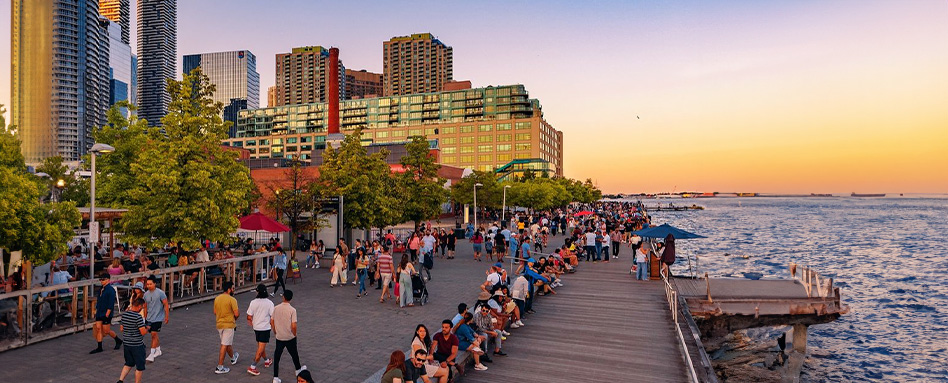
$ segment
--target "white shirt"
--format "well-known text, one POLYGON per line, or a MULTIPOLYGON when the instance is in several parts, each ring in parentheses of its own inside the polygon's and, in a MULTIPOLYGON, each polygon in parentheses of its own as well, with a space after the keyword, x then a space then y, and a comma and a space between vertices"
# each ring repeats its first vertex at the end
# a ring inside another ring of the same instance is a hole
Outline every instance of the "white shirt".
POLYGON ((437 241, 433 236, 429 234, 422 238, 423 248, 427 250, 431 250, 435 247, 434 246, 437 241))
POLYGON ((603 241, 603 246, 606 247, 610 246, 611 242, 611 238, 609 234, 607 234, 609 233, 605 234, 603 241))
POLYGON ((639 263, 643 263, 647 262, 647 250, 643 247, 636 252, 636 262, 639 263))
POLYGON ((274 304, 268 298, 257 298, 252 300, 246 314, 252 316, 253 329, 256 331, 271 331, 270 321, 274 308, 274 304))
POLYGON ((635 235, 630 238, 630 242, 634 245, 639 244, 641 241, 641 237, 636 235, 635 235))
POLYGON ((501 277, 498 273, 494 272, 496 273, 492 273, 487 276, 487 280, 492 286, 495 285, 500 282, 501 277))
POLYGON ((596 234, 593 232, 588 232, 584 235, 586 239, 585 246, 595 246, 596 242, 596 234))
POLYGON ((209 262, 209 255, 207 251, 203 249, 202 250, 196 253, 195 256, 195 261, 198 262, 209 262))

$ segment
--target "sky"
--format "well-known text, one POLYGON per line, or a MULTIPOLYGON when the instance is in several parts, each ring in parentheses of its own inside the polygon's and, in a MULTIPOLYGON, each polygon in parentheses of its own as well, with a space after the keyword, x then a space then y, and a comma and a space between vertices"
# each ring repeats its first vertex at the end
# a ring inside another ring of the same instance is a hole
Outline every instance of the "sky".
MULTIPOLYGON (((454 49, 454 79, 472 81, 475 87, 524 83, 531 97, 540 99, 547 122, 564 133, 564 175, 581 179, 590 178, 607 193, 670 192, 675 191, 793 193, 948 193, 948 3, 942 0, 776 1, 364 1, 178 0, 178 55, 246 49, 257 55, 262 103, 275 75, 275 55, 303 45, 337 46, 346 68, 381 72, 382 42, 394 36, 430 32, 454 49)), ((10 25, 0 24, 0 104, 10 105, 10 25)), ((10 20, 10 0, 0 0, 0 20, 10 20)))

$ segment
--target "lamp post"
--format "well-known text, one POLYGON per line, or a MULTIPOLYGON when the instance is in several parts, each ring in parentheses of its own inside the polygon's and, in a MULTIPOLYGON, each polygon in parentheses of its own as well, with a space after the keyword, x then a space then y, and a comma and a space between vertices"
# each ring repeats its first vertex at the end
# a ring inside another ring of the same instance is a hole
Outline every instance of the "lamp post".
MULTIPOLYGON (((95 219, 96 173, 96 155, 114 152, 115 148, 109 145, 101 143, 95 143, 90 150, 91 156, 91 185, 90 208, 90 217, 89 221, 90 227, 90 234, 92 234, 92 226, 96 223, 95 219)), ((89 263, 90 279, 94 279, 94 245, 99 241, 96 237, 94 242, 90 237, 89 252, 89 263)), ((96 234, 98 235, 98 230, 96 230, 96 234)))
POLYGON ((476 232, 478 228, 477 223, 477 206, 476 193, 477 187, 481 187, 484 185, 480 183, 475 183, 474 186, 473 196, 474 202, 474 222, 475 230, 476 232))
POLYGON ((55 202, 61 202, 61 196, 62 192, 65 187, 65 180, 61 179, 58 179, 55 185, 56 191, 55 198, 55 202))
POLYGON ((502 216, 501 223, 503 224, 505 221, 506 200, 506 190, 512 186, 509 185, 505 185, 503 189, 503 199, 502 216))

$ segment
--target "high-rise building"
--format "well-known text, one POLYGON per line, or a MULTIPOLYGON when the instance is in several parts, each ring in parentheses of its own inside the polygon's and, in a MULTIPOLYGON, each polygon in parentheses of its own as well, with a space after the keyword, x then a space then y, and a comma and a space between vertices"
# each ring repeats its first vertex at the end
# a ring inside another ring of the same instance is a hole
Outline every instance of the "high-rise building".
POLYGON ((11 62, 12 98, 11 111, 13 124, 17 125, 22 142, 22 151, 28 163, 35 164, 48 157, 60 155, 67 161, 78 161, 92 145, 91 130, 103 124, 109 97, 109 60, 108 19, 100 18, 97 0, 55 0, 49 1, 13 0, 12 5, 12 58, 11 62))
POLYGON ((267 106, 270 107, 276 106, 277 94, 277 88, 274 84, 274 86, 270 86, 267 90, 267 106))
MULTIPOLYGON (((329 50, 321 46, 294 47, 290 53, 282 53, 276 55, 276 106, 323 102, 327 102, 329 58, 329 50)), ((338 61, 340 71, 334 75, 339 77, 339 99, 345 99, 345 69, 340 59, 338 61)))
POLYGON ((118 24, 121 29, 121 42, 127 45, 130 45, 130 0, 99 0, 99 11, 101 15, 118 24))
POLYGON ((372 97, 377 97, 382 95, 382 75, 378 73, 369 72, 365 70, 358 71, 346 69, 346 94, 349 99, 354 99, 372 97))
POLYGON ((132 76, 133 72, 132 67, 133 64, 131 50, 130 46, 122 41, 122 30, 120 25, 114 21, 109 21, 108 31, 109 35, 109 105, 113 105, 117 102, 134 98, 132 91, 132 76))
POLYGON ((429 33, 421 33, 408 36, 395 37, 383 43, 383 92, 384 96, 440 92, 445 83, 453 80, 453 48, 446 45, 429 33))
POLYGON ((246 50, 196 54, 183 56, 183 71, 186 75, 199 66, 216 89, 212 99, 216 102, 221 102, 224 106, 223 115, 224 119, 232 122, 230 136, 233 137, 238 111, 249 108, 255 109, 259 107, 259 75, 256 69, 256 62, 255 55, 246 50))
MULTIPOLYGON (((515 166, 521 170, 525 165, 535 171, 548 171, 550 175, 563 175, 563 135, 545 120, 538 100, 530 98, 522 84, 420 94, 347 100, 339 102, 341 130, 348 133, 362 127, 363 142, 381 144, 406 142, 413 136, 423 136, 436 142, 441 164, 487 171, 515 166)), ((329 123, 329 107, 325 102, 240 111, 236 136, 224 143, 249 150, 252 158, 277 158, 310 159, 313 151, 326 147, 329 123)))
POLYGON ((161 120, 167 112, 171 97, 167 90, 166 79, 175 79, 177 54, 176 43, 176 0, 138 0, 137 5, 137 48, 138 58, 137 77, 137 103, 139 107, 138 116, 145 119, 153 126, 161 126, 161 120))

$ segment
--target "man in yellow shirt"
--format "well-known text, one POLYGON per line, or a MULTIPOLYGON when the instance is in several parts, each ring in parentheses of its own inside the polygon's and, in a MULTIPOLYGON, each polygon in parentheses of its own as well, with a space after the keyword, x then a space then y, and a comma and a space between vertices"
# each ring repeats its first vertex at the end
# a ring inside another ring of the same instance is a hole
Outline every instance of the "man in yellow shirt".
POLYGON ((236 299, 233 297, 234 289, 233 281, 225 281, 223 284, 223 290, 221 294, 215 298, 213 311, 216 317, 216 325, 220 338, 221 343, 218 364, 215 370, 215 374, 223 374, 227 373, 231 370, 223 365, 225 355, 230 356, 232 365, 236 365, 239 353, 233 351, 232 347, 236 325, 236 319, 240 316, 236 299))

